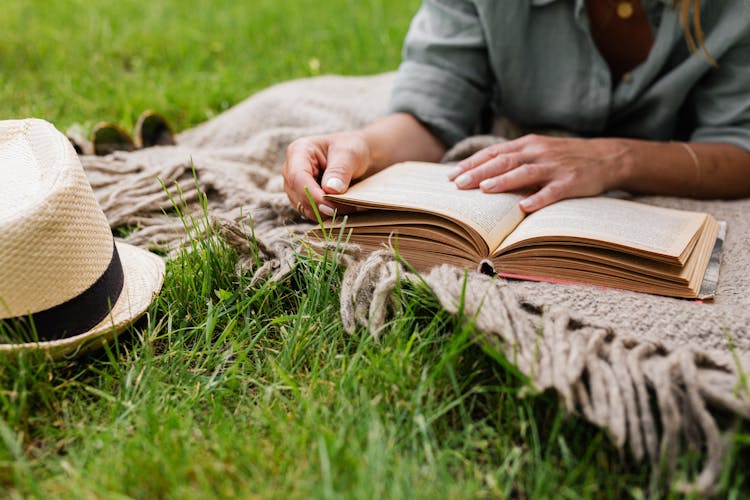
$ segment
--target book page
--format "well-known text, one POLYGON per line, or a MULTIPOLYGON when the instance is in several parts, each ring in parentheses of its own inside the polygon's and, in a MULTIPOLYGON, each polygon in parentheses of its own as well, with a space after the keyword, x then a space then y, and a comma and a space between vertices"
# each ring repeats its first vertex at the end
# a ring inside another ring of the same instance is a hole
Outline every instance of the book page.
POLYGON ((366 207, 411 210, 437 214, 469 227, 476 231, 486 242, 490 250, 495 249, 525 216, 517 205, 523 196, 511 193, 491 194, 484 193, 477 189, 469 190, 460 190, 446 177, 449 166, 440 164, 419 162, 406 162, 391 166, 352 186, 342 195, 332 195, 326 196, 335 201, 366 207))
POLYGON ((629 201, 603 197, 564 200, 544 208, 528 216, 503 243, 500 250, 504 250, 530 239, 541 238, 547 241, 558 241, 562 238, 569 239, 573 238, 597 241, 679 259, 697 240, 698 233, 706 220, 707 214, 684 211, 653 206, 629 201))

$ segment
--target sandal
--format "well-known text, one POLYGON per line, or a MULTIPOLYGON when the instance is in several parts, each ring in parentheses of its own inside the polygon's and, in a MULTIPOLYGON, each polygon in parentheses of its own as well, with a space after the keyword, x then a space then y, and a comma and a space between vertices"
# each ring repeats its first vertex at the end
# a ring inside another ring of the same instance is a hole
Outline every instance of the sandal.
POLYGON ((167 145, 176 145, 175 139, 171 128, 164 117, 155 111, 151 110, 145 110, 139 117, 135 126, 134 135, 135 146, 138 148, 167 145))
POLYGON ((131 151, 135 149, 135 145, 132 138, 126 131, 116 124, 109 122, 101 122, 94 127, 92 134, 92 141, 94 154, 99 155, 107 155, 117 151, 131 151))

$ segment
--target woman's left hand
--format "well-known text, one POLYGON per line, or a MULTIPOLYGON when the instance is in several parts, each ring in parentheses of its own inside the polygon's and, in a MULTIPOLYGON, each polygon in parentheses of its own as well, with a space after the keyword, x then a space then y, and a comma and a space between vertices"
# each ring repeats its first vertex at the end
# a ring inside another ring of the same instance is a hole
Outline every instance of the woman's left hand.
POLYGON ((521 190, 535 190, 535 192, 520 202, 521 209, 527 213, 533 212, 547 205, 566 198, 598 195, 619 185, 628 166, 629 148, 626 142, 615 139, 588 139, 551 137, 532 134, 510 141, 494 145, 481 150, 458 164, 449 174, 449 179, 454 181, 460 189, 480 188, 483 192, 494 193, 521 190))

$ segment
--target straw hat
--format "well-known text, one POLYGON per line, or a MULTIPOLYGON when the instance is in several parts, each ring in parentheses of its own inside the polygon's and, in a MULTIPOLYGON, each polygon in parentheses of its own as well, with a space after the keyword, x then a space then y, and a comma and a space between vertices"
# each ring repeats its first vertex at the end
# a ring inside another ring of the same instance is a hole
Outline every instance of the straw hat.
POLYGON ((162 286, 165 266, 161 258, 148 252, 114 240, 105 215, 98 205, 75 151, 65 136, 44 120, 22 120, 0 121, 0 352, 27 350, 42 350, 54 357, 73 355, 85 348, 97 346, 118 334, 145 312, 162 286), (27 339, 8 339, 8 334, 26 331, 27 339))

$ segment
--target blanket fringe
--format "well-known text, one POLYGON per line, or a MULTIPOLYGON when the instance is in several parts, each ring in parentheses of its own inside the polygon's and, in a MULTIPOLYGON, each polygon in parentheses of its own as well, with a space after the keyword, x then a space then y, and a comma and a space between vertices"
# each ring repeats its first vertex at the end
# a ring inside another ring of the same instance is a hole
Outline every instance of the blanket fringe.
POLYGON ((394 258, 389 250, 371 253, 368 258, 346 269, 341 290, 341 314, 345 329, 351 333, 358 326, 369 328, 375 338, 380 338, 387 325, 387 310, 394 306, 393 293, 400 281, 421 281, 428 285, 443 307, 452 314, 472 319, 479 337, 498 346, 539 391, 555 389, 568 412, 581 414, 593 423, 605 429, 619 449, 627 446, 636 460, 648 459, 653 466, 652 483, 655 488, 673 479, 684 447, 698 448, 706 453, 703 469, 693 482, 681 481, 676 484, 680 491, 710 495, 717 484, 729 445, 711 411, 727 410, 750 419, 750 407, 746 391, 736 391, 743 368, 721 354, 683 347, 670 350, 659 344, 633 338, 609 325, 592 324, 573 317, 565 309, 553 307, 539 312, 519 299, 502 280, 445 266, 438 267, 421 277, 410 272, 394 258))

